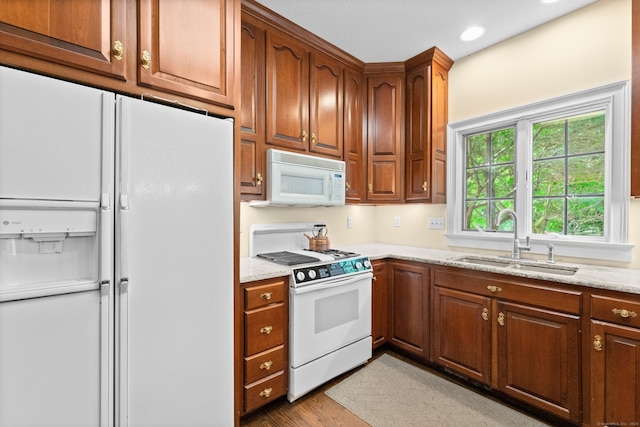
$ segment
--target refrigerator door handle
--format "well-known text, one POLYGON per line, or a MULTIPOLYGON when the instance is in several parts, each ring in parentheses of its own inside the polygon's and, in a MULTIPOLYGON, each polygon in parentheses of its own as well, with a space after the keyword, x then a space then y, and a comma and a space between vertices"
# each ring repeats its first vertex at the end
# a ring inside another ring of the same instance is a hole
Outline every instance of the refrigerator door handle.
POLYGON ((129 280, 128 278, 122 278, 120 281, 120 293, 123 294, 128 292, 129 280))

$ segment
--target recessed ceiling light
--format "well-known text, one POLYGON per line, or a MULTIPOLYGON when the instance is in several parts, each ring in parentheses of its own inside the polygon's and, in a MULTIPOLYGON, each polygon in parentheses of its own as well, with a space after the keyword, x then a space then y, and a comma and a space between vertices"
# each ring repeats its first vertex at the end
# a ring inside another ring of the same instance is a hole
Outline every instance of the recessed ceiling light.
POLYGON ((556 3, 562 0, 540 0, 540 3, 545 4, 551 4, 556 3))
POLYGON ((484 34, 485 30, 483 27, 477 26, 473 26, 468 28, 460 35, 460 39, 463 41, 471 41, 475 40, 479 38, 484 34))

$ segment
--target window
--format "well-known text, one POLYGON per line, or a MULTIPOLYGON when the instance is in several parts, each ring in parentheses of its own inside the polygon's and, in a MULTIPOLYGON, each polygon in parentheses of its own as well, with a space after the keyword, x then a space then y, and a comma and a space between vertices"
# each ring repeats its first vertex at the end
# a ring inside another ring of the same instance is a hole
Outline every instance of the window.
POLYGON ((620 83, 568 96, 449 125, 448 174, 448 245, 486 249, 509 250, 515 224, 510 216, 504 216, 500 223, 496 223, 500 210, 512 208, 518 215, 518 236, 531 236, 532 252, 545 253, 547 244, 554 243, 558 255, 630 261, 632 245, 627 245, 627 234, 629 187, 629 97, 627 83, 620 83))

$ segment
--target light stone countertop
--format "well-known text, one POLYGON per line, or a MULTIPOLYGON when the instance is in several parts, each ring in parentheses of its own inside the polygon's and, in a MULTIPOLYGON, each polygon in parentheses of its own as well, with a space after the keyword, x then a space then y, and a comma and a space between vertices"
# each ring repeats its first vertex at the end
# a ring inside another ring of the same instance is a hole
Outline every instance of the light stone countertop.
MULTIPOLYGON (((443 250, 406 246, 373 243, 340 247, 339 249, 356 252, 368 256, 373 260, 387 258, 421 262, 439 265, 468 268, 466 269, 551 281, 559 283, 578 285, 594 288, 640 294, 640 270, 559 262, 555 266, 577 267, 578 271, 573 275, 569 276, 481 265, 459 262, 454 259, 469 256, 479 256, 487 258, 498 258, 494 256, 479 255, 469 252, 443 250)), ((243 283, 290 275, 291 268, 254 258, 244 257, 240 259, 240 282, 243 283)), ((543 261, 537 261, 542 267, 547 264, 543 261)))

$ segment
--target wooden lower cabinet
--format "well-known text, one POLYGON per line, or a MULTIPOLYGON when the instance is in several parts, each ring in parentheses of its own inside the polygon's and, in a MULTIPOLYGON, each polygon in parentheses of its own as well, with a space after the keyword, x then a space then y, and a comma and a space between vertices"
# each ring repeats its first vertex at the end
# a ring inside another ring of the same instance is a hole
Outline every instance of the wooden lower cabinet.
POLYGON ((252 283, 243 289, 244 295, 243 330, 244 337, 243 364, 243 414, 250 412, 286 394, 288 382, 288 278, 279 278, 252 283))
POLYGON ((406 262, 392 262, 388 264, 389 270, 389 341, 396 347, 426 360, 429 356, 429 296, 430 270, 425 264, 406 262))
POLYGON ((550 288, 546 282, 514 278, 451 268, 442 268, 434 271, 433 312, 434 335, 432 360, 447 368, 560 418, 576 423, 581 421, 581 377, 580 336, 581 292, 550 288))
POLYGON ((388 338, 388 281, 387 266, 385 261, 375 261, 372 263, 374 275, 372 283, 372 337, 373 349, 377 348, 386 343, 388 338))
POLYGON ((491 345, 491 329, 490 314, 491 300, 483 296, 457 290, 435 286, 433 302, 433 360, 437 363, 464 375, 469 378, 490 385, 492 352, 491 345))
POLYGON ((580 422, 581 385, 579 316, 536 307, 501 301, 497 301, 496 332, 498 344, 496 357, 498 366, 497 389, 521 401, 573 422, 580 422))
POLYGON ((589 337, 591 389, 591 403, 590 407, 591 425, 606 426, 638 425, 640 421, 640 296, 636 295, 633 299, 613 296, 592 295, 591 300, 592 317, 589 337))

